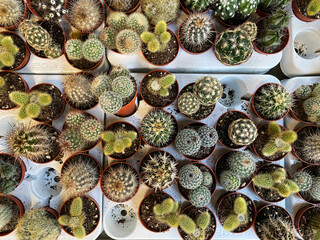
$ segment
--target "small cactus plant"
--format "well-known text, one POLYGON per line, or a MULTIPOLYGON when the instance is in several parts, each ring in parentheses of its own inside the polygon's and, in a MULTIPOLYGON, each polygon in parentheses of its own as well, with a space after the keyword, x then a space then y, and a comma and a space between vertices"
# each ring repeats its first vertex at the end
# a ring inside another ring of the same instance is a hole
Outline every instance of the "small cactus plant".
POLYGON ((78 111, 72 111, 67 114, 66 119, 67 126, 73 128, 80 127, 80 125, 84 122, 85 118, 85 116, 82 112, 78 111))
POLYGON ((120 76, 120 77, 115 78, 112 82, 111 86, 113 91, 121 96, 121 98, 125 99, 129 97, 134 91, 135 90, 134 85, 131 79, 124 76, 120 76))
POLYGON ((156 219, 159 223, 164 223, 170 226, 171 227, 178 227, 179 222, 178 221, 180 215, 179 214, 179 204, 170 198, 167 198, 160 203, 155 205, 153 208, 153 213, 156 219))
POLYGON ((112 91, 106 91, 100 96, 99 101, 101 109, 106 113, 110 113, 114 114, 118 112, 122 108, 123 104, 123 100, 120 95, 112 91))
POLYGON ((103 126, 98 120, 94 119, 87 119, 81 124, 80 129, 80 133, 84 140, 87 141, 96 141, 101 138, 100 137, 100 136, 103 130, 103 126))
POLYGON ((11 205, 1 203, 0 206, 0 231, 10 222, 13 217, 13 210, 11 205))
POLYGON ((228 155, 227 160, 229 166, 231 171, 236 175, 241 178, 243 178, 248 177, 252 175, 256 168, 256 165, 252 155, 248 152, 243 152, 235 151, 237 152, 232 152, 228 155))
POLYGON ((149 24, 148 20, 145 15, 141 13, 136 12, 131 14, 130 14, 126 22, 126 27, 134 31, 139 35, 148 30, 149 28, 149 24))
POLYGON ((223 227, 226 231, 231 232, 237 229, 239 226, 247 224, 248 220, 247 204, 246 200, 242 197, 237 197, 234 202, 233 205, 233 209, 230 214, 226 219, 223 224, 223 227))
POLYGON ((285 7, 290 4, 290 0, 260 0, 259 8, 260 6, 262 10, 269 12, 273 12, 274 10, 286 8, 285 7))
POLYGON ((83 42, 79 39, 69 39, 66 43, 65 47, 65 51, 67 55, 68 59, 73 60, 79 60, 83 58, 83 51, 82 53, 83 42))
POLYGON ((62 149, 66 152, 71 153, 71 154, 82 150, 85 146, 85 142, 84 140, 77 129, 72 128, 68 128, 62 132, 59 138, 59 144, 62 149))
POLYGON ((120 76, 124 76, 130 78, 131 78, 131 74, 129 70, 126 68, 122 66, 113 66, 109 75, 109 77, 113 80, 118 77, 120 76))
POLYGON ((320 12, 320 1, 318 0, 312 0, 308 3, 307 8, 307 15, 312 17, 313 16, 314 16, 320 12))
POLYGON ((189 92, 184 92, 186 93, 181 94, 178 99, 178 107, 181 113, 189 115, 191 115, 195 113, 199 110, 201 104, 200 103, 199 99, 193 93, 189 92))
POLYGON ((184 3, 188 8, 189 9, 193 12, 201 12, 205 10, 210 7, 213 3, 215 1, 209 0, 185 0, 184 3))
POLYGON ((103 45, 107 48, 112 49, 116 49, 116 40, 117 32, 114 28, 107 26, 107 27, 103 29, 103 30, 100 34, 99 38, 103 45))
POLYGON ((116 37, 116 47, 119 52, 123 54, 131 54, 137 51, 140 47, 140 38, 138 34, 134 31, 129 29, 126 29, 119 32, 116 37))
MULTIPOLYGON (((14 190, 18 184, 18 182, 15 178, 18 174, 18 167, 15 165, 9 162, 6 162, 0 159, 0 192, 6 194, 14 190)), ((1 231, 1 226, 0 229, 1 231)))
POLYGON ((177 135, 175 143, 177 150, 182 154, 187 155, 191 155, 196 153, 200 150, 201 144, 202 143, 199 135, 198 132, 192 129, 182 129, 177 135))
POLYGON ((299 156, 305 161, 311 163, 319 163, 320 159, 320 154, 319 150, 320 144, 320 135, 319 131, 310 131, 305 138, 301 139, 298 138, 297 142, 298 142, 300 146, 299 147, 295 147, 296 150, 299 150, 299 156))
POLYGON ((200 127, 197 132, 198 132, 201 141, 201 145, 204 147, 213 147, 216 143, 218 139, 218 134, 214 127, 207 125, 203 125, 205 126, 200 127))
POLYGON ((307 191, 311 189, 312 185, 312 177, 308 172, 304 171, 299 171, 301 172, 297 172, 293 175, 292 179, 298 186, 300 191, 307 191))
MULTIPOLYGON (((5 36, 1 34, 0 35, 0 69, 4 68, 5 67, 12 67, 15 63, 15 56, 18 54, 19 50, 19 49, 15 44, 11 36, 5 36)), ((0 11, 1 9, 1 4, 0 6, 0 11)))
POLYGON ((320 181, 320 177, 313 177, 312 180, 312 185, 308 192, 309 192, 309 193, 312 197, 318 201, 320 201, 320 186, 319 188, 320 181))
POLYGON ((281 29, 287 27, 289 23, 290 16, 289 16, 288 12, 287 12, 283 10, 279 9, 276 11, 262 22, 265 28, 277 29, 281 29))
POLYGON ((111 12, 107 18, 107 22, 108 26, 109 26, 118 32, 124 29, 125 29, 128 16, 125 13, 121 12, 111 12))
POLYGON ((44 2, 40 2, 38 6, 38 9, 43 12, 41 15, 44 18, 48 20, 56 21, 57 22, 61 22, 63 17, 66 12, 67 14, 67 9, 64 8, 65 0, 54 0, 56 1, 44 2))
POLYGON ((236 175, 230 170, 225 170, 227 171, 223 171, 220 175, 219 181, 223 188, 227 190, 228 191, 233 191, 237 190, 240 186, 241 182, 240 177, 239 177, 236 175))
POLYGON ((111 84, 112 83, 111 78, 104 74, 100 74, 102 75, 97 76, 94 80, 91 85, 91 90, 94 95, 99 98, 104 92, 109 91, 112 89, 111 84))
POLYGON ((215 78, 209 76, 205 76, 197 80, 193 86, 193 92, 197 98, 198 98, 202 105, 209 106, 214 104, 218 102, 221 97, 223 92, 223 88, 219 80, 215 78))
POLYGON ((188 196, 191 204, 196 207, 203 207, 209 203, 211 199, 211 193, 209 189, 207 187, 203 186, 199 186, 199 187, 190 191, 188 196))
POLYGON ((186 215, 180 215, 179 220, 179 226, 184 232, 188 234, 189 237, 193 240, 204 240, 206 235, 206 230, 209 228, 211 220, 211 216, 209 212, 205 211, 200 213, 197 217, 195 222, 190 218, 186 215))
POLYGON ((178 180, 179 178, 179 184, 186 189, 188 189, 190 190, 198 188, 203 182, 203 174, 201 170, 196 165, 192 164, 188 164, 179 169, 179 175, 178 180))
POLYGON ((0 13, 1 11, 0 20, 0 26, 4 27, 8 27, 14 25, 19 22, 19 20, 23 17, 24 13, 24 6, 21 1, 17 0, 4 0, 0 2, 0 13))
POLYGON ((82 49, 83 57, 87 60, 91 62, 99 62, 99 61, 102 57, 104 53, 104 48, 102 44, 99 39, 93 38, 88 38, 87 40, 83 42, 82 49))
POLYGON ((247 22, 246 22, 240 26, 240 29, 244 30, 247 34, 247 36, 251 39, 249 40, 254 41, 256 38, 258 31, 257 25, 254 23, 250 21, 249 21, 247 22))
POLYGON ((244 146, 251 144, 256 138, 258 134, 257 129, 255 125, 252 120, 248 119, 241 118, 232 122, 228 128, 228 136, 231 141, 235 144, 237 145, 244 146))
POLYGON ((151 93, 154 95, 160 96, 161 97, 165 97, 169 95, 169 91, 170 87, 174 84, 176 80, 174 75, 170 74, 166 75, 166 76, 158 78, 153 78, 149 80, 147 87, 150 93, 151 93))

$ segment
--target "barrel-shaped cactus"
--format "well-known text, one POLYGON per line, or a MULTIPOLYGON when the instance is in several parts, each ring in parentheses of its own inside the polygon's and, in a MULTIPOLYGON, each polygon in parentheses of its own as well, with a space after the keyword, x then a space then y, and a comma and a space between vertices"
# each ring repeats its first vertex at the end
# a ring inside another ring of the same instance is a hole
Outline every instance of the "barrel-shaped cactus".
POLYGON ((72 111, 68 113, 66 117, 66 122, 68 126, 69 127, 73 128, 74 127, 78 127, 83 123, 85 119, 85 115, 82 112, 78 111, 72 111))
POLYGON ((196 207, 203 207, 207 205, 210 201, 211 197, 211 193, 209 189, 208 188, 204 186, 201 186, 195 189, 190 191, 189 195, 188 195, 190 203, 196 207))
POLYGON ((71 60, 78 60, 82 58, 83 58, 83 54, 82 50, 83 42, 81 40, 77 39, 69 39, 66 43, 65 47, 65 51, 67 55, 67 57, 71 60))
POLYGON ((97 141, 100 137, 101 134, 103 130, 103 126, 98 120, 94 119, 89 119, 87 120, 86 120, 81 124, 80 131, 82 137, 87 141, 97 141))
POLYGON ((126 22, 126 27, 134 31, 138 34, 142 34, 142 32, 147 31, 149 27, 149 24, 148 20, 145 15, 141 13, 136 12, 131 14, 130 14, 126 22))
POLYGON ((191 129, 182 129, 178 134, 176 138, 175 144, 178 151, 182 154, 186 155, 190 155, 194 154, 198 152, 201 146, 201 140, 199 135, 195 130, 191 129))
POLYGON ((214 78, 209 76, 205 76, 197 80, 193 86, 193 92, 197 98, 198 98, 202 105, 209 106, 214 104, 218 102, 221 97, 223 92, 223 88, 220 82, 217 78, 214 78))
POLYGON ((293 175, 292 180, 295 181, 298 186, 301 192, 302 191, 307 191, 311 189, 312 185, 312 176, 306 171, 299 171, 301 172, 297 172, 293 175))
POLYGON ((112 90, 118 94, 124 99, 129 97, 134 91, 134 85, 131 79, 123 76, 120 76, 113 80, 111 86, 112 86, 112 90))
POLYGON ((228 20, 233 18, 236 16, 243 19, 247 17, 252 13, 255 12, 258 6, 259 1, 257 0, 233 0, 229 1, 221 0, 217 0, 215 3, 215 11, 216 15, 220 17, 223 20, 228 20))
POLYGON ((229 166, 231 171, 241 178, 250 177, 253 173, 255 171, 256 167, 255 161, 252 155, 248 152, 241 152, 235 151, 237 152, 232 152, 228 155, 227 160, 229 166))
POLYGON ((104 53, 104 48, 102 44, 99 39, 93 38, 88 38, 83 44, 82 50, 84 58, 89 61, 92 62, 98 62, 102 57, 104 53))
POLYGON ((196 165, 192 164, 188 164, 179 169, 179 173, 178 180, 180 185, 185 188, 188 189, 195 189, 199 187, 202 184, 203 180, 203 175, 200 169, 196 165))
POLYGON ((112 81, 111 81, 110 77, 104 74, 100 74, 102 75, 96 76, 91 85, 91 90, 94 95, 99 98, 104 92, 109 91, 112 89, 111 85, 112 81))
POLYGON ((213 147, 216 143, 218 139, 218 134, 214 127, 207 125, 200 127, 197 132, 198 132, 199 135, 201 140, 201 145, 204 147, 213 147))
POLYGON ((181 113, 189 115, 191 115, 195 113, 199 110, 200 106, 200 102, 199 100, 193 93, 189 92, 186 92, 179 96, 178 101, 178 107, 181 113))
POLYGON ((52 42, 52 39, 50 35, 47 30, 38 25, 39 26, 35 26, 28 28, 26 32, 25 31, 25 36, 26 40, 30 46, 37 50, 44 50, 48 48, 52 42))
POLYGON ((251 144, 256 138, 258 134, 257 129, 254 123, 249 119, 240 118, 232 122, 228 128, 228 136, 229 138, 234 144, 244 146, 251 144))
POLYGON ((205 10, 210 7, 213 3, 215 1, 211 0, 186 0, 185 3, 186 6, 193 12, 201 12, 205 10))
POLYGON ((227 171, 224 171, 220 174, 219 181, 223 188, 227 190, 228 191, 233 191, 237 190, 240 186, 241 182, 240 178, 236 175, 230 170, 225 170, 227 171))
POLYGON ((107 20, 107 25, 111 27, 117 31, 119 32, 119 31, 123 30, 126 26, 126 24, 128 17, 125 13, 121 12, 112 12, 108 15, 107 20))
POLYGON ((134 31, 129 29, 124 29, 117 34, 116 39, 116 47, 119 52, 123 54, 130 54, 136 52, 140 47, 140 38, 138 34, 134 31))
POLYGON ((107 48, 112 49, 116 49, 116 37, 118 32, 113 28, 109 26, 107 26, 107 27, 103 29, 99 36, 99 38, 103 45, 107 48))
POLYGON ((99 101, 101 109, 106 113, 111 113, 115 114, 116 113, 121 109, 123 105, 123 101, 120 95, 112 91, 106 91, 100 96, 99 101))

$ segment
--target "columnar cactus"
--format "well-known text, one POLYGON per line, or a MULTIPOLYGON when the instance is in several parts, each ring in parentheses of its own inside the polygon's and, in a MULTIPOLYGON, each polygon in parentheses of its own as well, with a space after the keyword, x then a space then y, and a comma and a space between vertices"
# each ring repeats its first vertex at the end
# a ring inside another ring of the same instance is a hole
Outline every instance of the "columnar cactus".
POLYGON ((256 165, 253 156, 248 152, 241 152, 235 151, 237 152, 232 152, 228 155, 227 160, 229 166, 231 171, 241 178, 243 178, 251 176, 254 172, 256 168, 256 165))
POLYGON ((190 190, 198 188, 202 183, 203 181, 203 175, 201 170, 196 165, 192 164, 188 164, 179 169, 179 174, 178 179, 181 186, 187 189, 191 189, 190 190))
POLYGON ((186 6, 193 12, 201 12, 205 10, 210 7, 213 3, 215 1, 209 0, 186 0, 185 3, 186 6))
POLYGON ((260 0, 260 4, 261 8, 265 11, 271 12, 277 9, 281 9, 284 8, 290 4, 290 0, 260 0))
POLYGON ((300 191, 307 191, 311 189, 312 185, 312 177, 308 172, 304 171, 299 171, 301 172, 297 172, 293 175, 292 179, 298 186, 300 191))
MULTIPOLYGON (((0 192, 6 194, 14 190, 18 184, 18 181, 14 179, 18 173, 18 167, 15 165, 9 162, 4 162, 4 161, 0 159, 0 192)), ((1 226, 0 229, 1 231, 1 226)))
POLYGON ((150 92, 154 95, 159 95, 157 96, 165 97, 169 95, 169 91, 170 87, 174 84, 176 80, 174 75, 170 74, 160 78, 153 78, 149 80, 147 87, 149 91, 150 92))
POLYGON ((122 107, 123 105, 123 101, 120 95, 112 91, 106 91, 100 96, 99 101, 101 109, 106 113, 110 113, 114 114, 118 112, 122 107))
POLYGON ((98 120, 94 119, 87 119, 81 124, 80 131, 82 137, 87 141, 97 141, 100 137, 101 134, 103 130, 103 126, 98 120))
POLYGON ((307 14, 310 16, 314 16, 320 12, 320 1, 318 0, 312 0, 308 3, 307 10, 307 14))
POLYGON ((258 134, 257 133, 257 129, 254 123, 249 119, 240 118, 232 122, 228 128, 228 136, 229 138, 234 144, 244 146, 251 144, 256 138, 258 134))
POLYGON ((13 210, 11 206, 7 204, 0 204, 0 231, 10 222, 13 216, 13 210))
POLYGON ((197 217, 195 222, 190 218, 186 215, 180 215, 179 220, 178 220, 180 228, 186 233, 187 233, 189 237, 193 240, 200 240, 205 239, 206 231, 210 224, 211 220, 211 215, 206 210, 205 212, 201 212, 197 217))
POLYGON ((175 143, 177 150, 182 154, 187 155, 191 155, 196 153, 200 150, 201 144, 201 139, 199 135, 195 130, 189 129, 182 129, 177 135, 175 143))
POLYGON ((167 198, 160 203, 155 205, 153 208, 153 212, 154 216, 159 223, 161 223, 169 225, 171 227, 178 227, 179 222, 178 221, 181 215, 179 215, 179 205, 178 203, 173 201, 171 198, 167 198))
POLYGON ((214 104, 218 102, 221 97, 223 92, 223 88, 219 80, 215 78, 209 76, 205 76, 197 80, 193 86, 193 91, 195 95, 200 101, 202 105, 209 106, 214 104))
POLYGON ((112 85, 112 91, 113 91, 118 94, 124 99, 128 98, 134 91, 134 85, 131 79, 123 76, 122 76, 115 78, 112 82, 111 87, 112 85))
POLYGON ((140 47, 140 38, 138 34, 134 31, 129 29, 124 29, 117 34, 116 39, 116 47, 119 52, 123 54, 131 54, 137 51, 140 47))
POLYGON ((287 11, 286 11, 279 9, 278 10, 274 12, 274 13, 265 19, 263 23, 264 27, 268 28, 277 29, 281 29, 287 27, 289 23, 290 16, 287 11))
POLYGON ((207 125, 203 125, 205 126, 200 127, 197 132, 198 132, 201 141, 201 145, 204 147, 213 147, 216 143, 218 139, 218 134, 214 127, 207 125))
POLYGON ((68 59, 73 60, 80 60, 82 57, 83 59, 83 53, 82 51, 83 43, 81 40, 77 39, 69 39, 66 43, 65 47, 65 51, 67 55, 68 59))
POLYGON ((5 36, 0 34, 0 69, 2 69, 4 67, 10 67, 14 65, 15 61, 15 57, 19 51, 19 49, 15 44, 11 36, 5 36))
POLYGON ((181 113, 189 115, 191 115, 195 113, 199 110, 200 106, 200 102, 199 100, 193 93, 189 92, 186 92, 179 96, 178 101, 178 107, 181 113))
POLYGON ((80 127, 80 125, 84 122, 85 118, 85 116, 82 112, 78 111, 70 111, 66 116, 66 120, 67 126, 72 128, 75 127, 80 127))
POLYGON ((17 23, 22 17, 24 13, 24 6, 21 1, 17 0, 4 0, 0 2, 0 13, 1 11, 0 20, 0 25, 6 27, 8 27, 13 25, 17 23))
POLYGON ((81 135, 79 133, 78 129, 69 128, 64 131, 61 134, 59 138, 59 143, 61 147, 64 151, 69 153, 73 153, 77 152, 81 150, 85 147, 85 142, 81 135))
POLYGON ((102 75, 97 76, 94 80, 91 85, 91 90, 94 95, 99 98, 104 92, 109 91, 112 89, 111 84, 112 83, 111 78, 104 74, 100 74, 102 75))
POLYGON ((247 224, 248 221, 247 204, 246 200, 242 197, 237 197, 239 198, 236 198, 233 204, 233 209, 230 214, 226 219, 223 224, 223 227, 226 231, 231 232, 237 229, 239 226, 247 224))
POLYGON ((241 182, 240 178, 233 173, 232 171, 228 170, 224 171, 220 174, 220 176, 219 181, 223 188, 227 190, 228 191, 233 191, 237 190, 240 186, 241 182))
POLYGON ((130 14, 126 22, 126 27, 134 31, 139 35, 148 30, 149 28, 149 24, 148 20, 145 15, 141 13, 136 12, 131 14, 130 14))
POLYGON ((189 195, 188 195, 190 203, 196 207, 203 207, 207 205, 210 201, 211 197, 211 193, 207 187, 203 186, 199 186, 199 187, 195 189, 190 191, 189 195))
POLYGON ((100 40, 93 38, 88 38, 83 44, 82 49, 83 57, 87 60, 91 62, 98 62, 102 57, 104 53, 104 48, 100 40))

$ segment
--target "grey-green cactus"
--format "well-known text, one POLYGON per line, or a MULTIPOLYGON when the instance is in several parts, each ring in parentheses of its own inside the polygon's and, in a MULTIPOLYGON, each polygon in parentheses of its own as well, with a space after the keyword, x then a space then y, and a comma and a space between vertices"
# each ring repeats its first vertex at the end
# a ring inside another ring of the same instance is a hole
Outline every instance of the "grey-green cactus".
POLYGON ((110 113, 114 114, 118 112, 122 108, 123 104, 123 101, 120 95, 112 91, 106 91, 100 96, 99 101, 101 109, 106 113, 110 113))
POLYGON ((65 51, 67 55, 68 59, 73 60, 80 60, 82 57, 83 59, 83 53, 82 51, 83 43, 81 40, 77 39, 69 39, 66 43, 65 47, 65 51))
POLYGON ((95 96, 99 98, 104 92, 112 90, 112 81, 109 76, 105 75, 106 74, 102 74, 98 76, 96 76, 91 85, 91 91, 95 96))
POLYGON ((126 68, 122 66, 113 66, 109 75, 109 77, 113 80, 118 77, 120 76, 124 76, 130 78, 131 78, 131 74, 129 70, 126 68))
POLYGON ((103 126, 98 120, 94 119, 87 119, 81 124, 80 131, 81 136, 87 141, 97 141, 100 137, 101 134, 103 130, 103 126))
POLYGON ((89 38, 85 41, 84 42, 82 48, 83 55, 85 59, 91 62, 98 62, 102 57, 104 53, 104 48, 102 44, 99 39, 93 38, 89 38))
POLYGON ((306 100, 307 98, 311 97, 313 89, 312 90, 312 86, 306 85, 302 85, 296 89, 294 93, 295 97, 302 100, 306 100))
MULTIPOLYGON (((18 184, 18 181, 15 179, 18 174, 18 167, 15 165, 9 162, 5 162, 2 160, 0 160, 0 193, 2 193, 6 194, 14 190, 18 184)), ((1 226, 0 229, 1 231, 1 226)))
POLYGON ((199 110, 200 106, 200 102, 198 98, 193 93, 189 92, 186 92, 179 96, 178 101, 178 107, 181 113, 189 115, 191 115, 195 113, 199 110))
POLYGON ((138 34, 134 31, 129 29, 124 29, 117 34, 116 39, 116 47, 119 52, 123 54, 131 54, 137 51, 140 47, 140 38, 138 34))
POLYGON ((116 42, 117 30, 116 30, 111 27, 107 26, 107 27, 103 29, 99 36, 99 38, 103 45, 107 48, 112 49, 116 49, 116 42))
POLYGON ((62 149, 66 152, 70 153, 74 153, 82 150, 85 146, 85 142, 78 130, 79 129, 73 128, 68 128, 62 132, 59 138, 59 143, 62 149))
POLYGON ((232 122, 228 128, 228 136, 229 138, 234 144, 244 146, 251 144, 256 138, 258 134, 257 129, 254 123, 249 119, 240 118, 232 122))
POLYGON ((217 78, 214 78, 209 76, 205 76, 197 80, 193 86, 193 92, 197 98, 198 98, 202 105, 209 106, 214 104, 218 102, 221 97, 223 92, 223 88, 220 82, 217 78))
POLYGON ((228 191, 233 191, 237 190, 240 186, 241 182, 240 178, 231 171, 229 170, 225 170, 227 171, 224 171, 220 174, 219 181, 223 188, 227 190, 228 191))
POLYGON ((213 147, 216 143, 218 139, 218 134, 214 127, 207 125, 203 125, 205 126, 200 127, 197 132, 198 132, 201 141, 201 145, 204 147, 213 147))
POLYGON ((123 76, 122 76, 115 78, 112 82, 111 86, 113 91, 118 94, 124 99, 128 98, 134 91, 134 85, 131 79, 123 76))
POLYGON ((192 164, 188 164, 179 169, 179 174, 178 179, 181 186, 187 189, 195 189, 199 187, 202 184, 203 180, 203 175, 200 169, 196 165, 192 164))
POLYGON ((190 191, 189 195, 188 195, 190 203, 196 207, 203 207, 209 203, 211 198, 211 193, 207 187, 203 186, 199 186, 199 187, 195 189, 190 191))
POLYGON ((252 155, 248 152, 244 152, 236 151, 237 152, 232 152, 228 154, 227 161, 231 171, 236 175, 242 178, 248 177, 252 175, 256 169, 256 166, 255 161, 252 155))
POLYGON ((13 210, 11 205, 1 203, 0 206, 0 231, 10 222, 13 216, 13 210))
POLYGON ((182 129, 177 135, 175 143, 177 149, 181 154, 188 155, 192 155, 196 153, 200 150, 201 144, 201 140, 199 135, 195 130, 191 129, 182 129))
POLYGON ((295 181, 298 186, 301 192, 302 191, 307 191, 311 189, 312 185, 312 176, 306 171, 299 171, 301 172, 297 172, 293 175, 292 180, 295 181))
POLYGON ((208 171, 202 172, 203 175, 203 179, 202 184, 203 186, 207 186, 207 187, 211 185, 213 183, 213 179, 212 174, 208 171))

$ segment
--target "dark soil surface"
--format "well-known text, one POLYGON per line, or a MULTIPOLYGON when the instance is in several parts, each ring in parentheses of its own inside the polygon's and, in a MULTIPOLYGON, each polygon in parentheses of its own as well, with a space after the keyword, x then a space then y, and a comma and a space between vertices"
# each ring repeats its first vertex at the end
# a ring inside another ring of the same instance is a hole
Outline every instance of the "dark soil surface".
MULTIPOLYGON (((195 120, 201 120, 206 118, 211 115, 211 114, 214 110, 216 105, 215 104, 210 106, 200 105, 200 106, 199 110, 195 113, 191 115, 183 114, 184 115, 189 118, 195 120)), ((186 92, 193 92, 193 87, 194 83, 191 83, 186 86, 181 90, 179 95, 181 95, 186 92)))
POLYGON ((314 231, 311 227, 310 223, 310 219, 314 216, 320 214, 320 208, 318 207, 313 207, 315 208, 311 208, 305 211, 303 215, 301 217, 299 223, 299 230, 302 235, 304 240, 313 240, 314 238, 314 231))
MULTIPOLYGON (((41 3, 46 4, 47 8, 45 9, 39 6, 39 0, 30 0, 32 8, 36 11, 35 12, 39 15, 47 19, 48 19, 49 15, 52 12, 49 7, 53 5, 49 2, 52 0, 41 0, 41 3)), ((58 19, 57 15, 55 13, 54 17, 55 16, 54 18, 49 18, 53 21, 57 21, 58 19)), ((60 14, 62 14, 61 11, 60 14)), ((57 3, 57 0, 56 1, 57 3)))
POLYGON ((39 116, 36 118, 34 118, 34 120, 44 122, 48 122, 52 121, 58 117, 64 110, 65 103, 61 92, 56 86, 49 84, 39 84, 35 86, 34 86, 31 91, 37 91, 46 93, 50 94, 52 99, 52 103, 49 105, 41 108, 41 112, 39 116))
MULTIPOLYGON (((87 235, 91 233, 95 229, 99 222, 100 218, 100 214, 99 209, 94 202, 90 199, 82 196, 83 206, 83 210, 82 210, 86 217, 85 216, 85 221, 83 225, 86 231, 87 235)), ((67 201, 62 207, 60 216, 64 214, 70 215, 69 214, 70 208, 73 198, 67 201)), ((68 227, 64 226, 65 231, 69 233, 70 234, 72 234, 72 230, 68 227)))
MULTIPOLYGON (((300 195, 304 200, 313 204, 320 204, 320 201, 312 197, 308 192, 309 191, 304 191, 303 193, 302 191, 298 193, 300 194, 300 195)), ((310 167, 306 168, 306 172, 307 172, 313 177, 319 177, 320 175, 320 166, 308 166, 310 167)))
POLYGON ((294 103, 291 107, 292 112, 296 115, 296 117, 303 121, 308 122, 308 117, 304 110, 303 104, 305 100, 298 99, 295 95, 294 93, 290 96, 292 96, 292 100, 294 103))
POLYGON ((26 57, 26 53, 28 50, 26 47, 25 43, 22 38, 14 34, 8 33, 1 33, 2 35, 7 36, 11 36, 13 40, 15 45, 19 48, 19 52, 15 55, 15 62, 13 66, 9 67, 4 67, 0 70, 9 70, 13 69, 17 67, 23 62, 26 57))
POLYGON ((162 201, 170 197, 166 194, 159 192, 160 193, 155 193, 151 194, 142 200, 139 210, 139 215, 142 223, 145 227, 151 231, 158 232, 162 232, 167 230, 171 227, 170 226, 166 224, 160 223, 155 219, 155 216, 153 212, 153 207, 157 204, 162 203, 162 201))
MULTIPOLYGON (((211 216, 210 223, 206 230, 205 236, 205 240, 207 240, 211 239, 215 232, 216 228, 216 223, 215 218, 213 213, 206 208, 204 207, 199 207, 199 208, 192 206, 188 207, 183 211, 183 214, 185 214, 191 218, 195 221, 200 214, 204 212, 209 212, 210 216, 211 216)), ((178 230, 184 240, 192 240, 192 238, 187 234, 179 227, 178 226, 178 230)))
MULTIPOLYGON (((54 43, 58 44, 60 46, 61 50, 60 57, 63 53, 63 51, 62 50, 64 46, 65 42, 65 37, 64 32, 60 26, 60 25, 51 21, 43 20, 39 21, 39 22, 41 26, 42 27, 47 30, 52 39, 54 43)), ((47 58, 43 51, 41 49, 40 51, 35 49, 29 45, 31 51, 37 56, 43 58, 47 58)))
POLYGON ((143 79, 141 89, 141 93, 145 101, 150 105, 156 107, 166 107, 164 106, 170 105, 174 102, 178 94, 179 89, 178 88, 178 84, 177 79, 169 88, 169 96, 163 97, 159 95, 155 95, 148 90, 148 85, 149 81, 153 78, 160 78, 165 76, 169 74, 169 73, 159 70, 153 72, 149 74, 143 79))
POLYGON ((232 232, 235 233, 246 231, 248 226, 254 221, 255 213, 256 215, 254 203, 246 196, 240 193, 233 193, 235 194, 231 194, 224 199, 219 206, 217 210, 218 217, 221 224, 222 225, 223 225, 225 221, 232 211, 234 204, 235 199, 239 197, 243 197, 246 201, 247 205, 248 221, 246 224, 240 226, 232 232))
POLYGON ((4 196, 0 196, 0 204, 4 204, 8 206, 12 209, 13 215, 9 223, 3 227, 0 233, 2 234, 6 234, 14 230, 16 227, 18 223, 18 221, 20 217, 20 213, 18 205, 12 200, 4 196))
POLYGON ((241 118, 246 119, 248 119, 248 117, 243 113, 235 111, 229 111, 220 116, 220 117, 217 122, 216 127, 217 133, 218 131, 219 140, 222 144, 230 148, 235 149, 243 147, 244 146, 240 145, 235 144, 229 139, 228 134, 228 129, 232 122, 241 118))
POLYGON ((143 43, 141 48, 143 54, 148 61, 155 65, 165 65, 169 63, 174 60, 178 53, 179 47, 178 41, 175 36, 171 31, 169 31, 171 35, 171 39, 167 44, 166 48, 162 51, 159 51, 155 53, 150 52, 147 48, 147 44, 143 43))
POLYGON ((308 16, 307 12, 307 8, 308 4, 310 1, 311 0, 296 0, 297 5, 301 13, 309 18, 319 19, 320 17, 320 12, 319 12, 314 16, 308 16))
MULTIPOLYGON (((212 176, 213 181, 211 185, 208 186, 209 191, 210 189, 210 191, 212 195, 215 190, 216 184, 215 178, 212 174, 212 173, 208 167, 202 164, 194 163, 193 164, 198 167, 199 167, 202 172, 209 172, 212 176)), ((186 189, 180 185, 179 181, 177 179, 177 185, 180 193, 185 199, 189 200, 189 196, 188 198, 189 192, 192 190, 186 189)))
POLYGON ((242 24, 248 20, 249 18, 250 17, 243 18, 243 16, 238 13, 236 13, 234 17, 227 20, 222 20, 221 18, 221 21, 228 25, 233 26, 237 26, 242 24))
POLYGON ((21 77, 13 73, 7 72, 0 72, 0 76, 4 78, 6 82, 6 84, 4 87, 0 88, 0 109, 4 110, 11 109, 17 106, 16 104, 12 102, 9 98, 9 94, 13 91, 19 91, 26 92, 27 90, 21 77))
POLYGON ((194 12, 188 8, 185 4, 185 1, 187 0, 180 0, 180 4, 190 13, 204 13, 205 12, 213 6, 211 5, 210 5, 205 9, 204 9, 200 12, 194 12))
MULTIPOLYGON (((13 178, 12 176, 12 180, 15 180, 19 185, 22 175, 22 169, 20 163, 13 157, 9 155, 5 154, 0 154, 0 160, 4 160, 2 161, 7 162, 13 164, 15 166, 17 166, 17 173, 13 178)), ((0 178, 1 180, 1 176, 0 178)))
MULTIPOLYGON (((255 149, 259 156, 268 161, 278 161, 284 157, 287 153, 284 153, 280 151, 276 152, 275 154, 269 157, 264 156, 262 153, 262 151, 267 142, 268 142, 269 138, 268 133, 267 135, 268 124, 261 126, 258 130, 258 135, 256 139, 253 144, 255 149)), ((284 130, 283 127, 282 130, 284 130)))
POLYGON ((130 1, 130 5, 126 8, 123 8, 123 6, 114 6, 114 4, 109 4, 113 1, 108 0, 104 0, 105 2, 108 6, 108 7, 114 11, 118 11, 127 12, 133 9, 139 2, 139 0, 132 0, 130 1))

